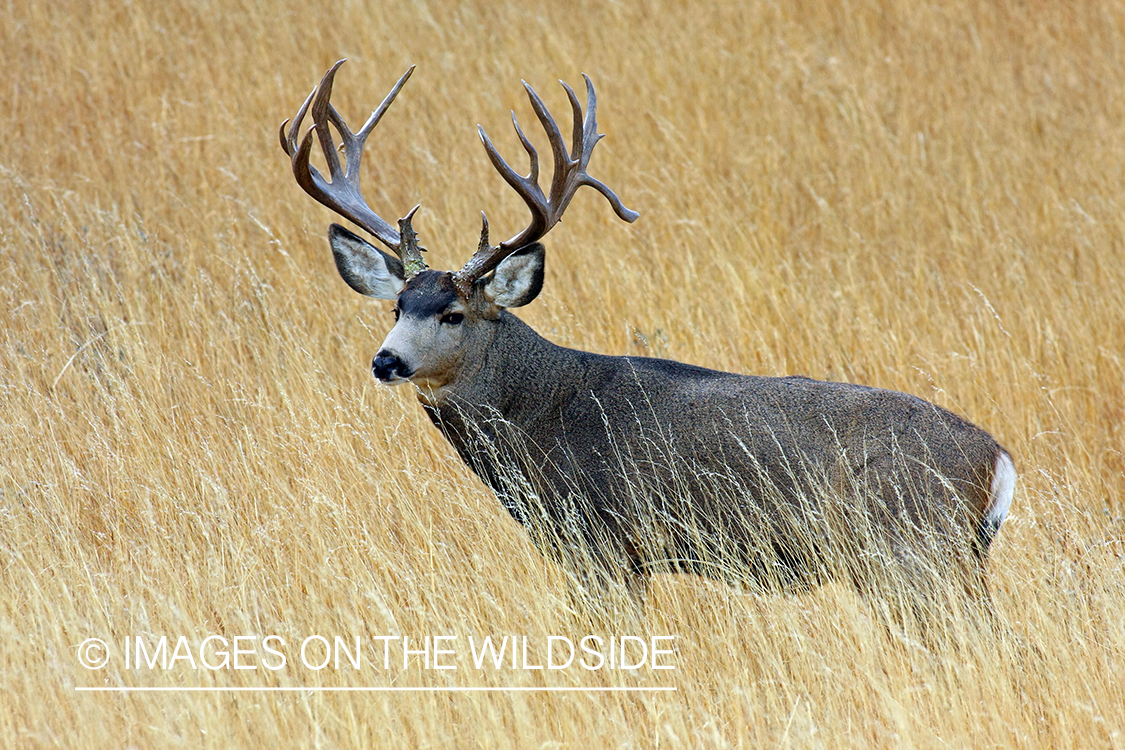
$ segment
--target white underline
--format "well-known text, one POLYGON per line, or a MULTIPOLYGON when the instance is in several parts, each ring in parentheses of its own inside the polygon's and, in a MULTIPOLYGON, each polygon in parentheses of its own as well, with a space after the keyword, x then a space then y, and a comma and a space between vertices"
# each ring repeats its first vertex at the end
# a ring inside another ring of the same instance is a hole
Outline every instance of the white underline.
POLYGON ((226 686, 202 687, 166 687, 162 686, 116 687, 92 687, 76 686, 75 692, 275 692, 673 692, 678 690, 673 686, 643 687, 574 687, 570 686, 550 687, 489 687, 485 686, 477 687, 470 686, 462 687, 367 687, 359 686, 329 687, 281 686, 244 687, 226 686))

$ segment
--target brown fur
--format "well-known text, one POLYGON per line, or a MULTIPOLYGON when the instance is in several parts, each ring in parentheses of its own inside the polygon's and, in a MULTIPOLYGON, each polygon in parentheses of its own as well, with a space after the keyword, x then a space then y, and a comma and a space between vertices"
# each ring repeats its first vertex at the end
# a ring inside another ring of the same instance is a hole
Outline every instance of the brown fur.
MULTIPOLYGON (((604 356, 555 346, 507 311, 495 311, 475 298, 464 358, 453 372, 424 376, 441 387, 421 387, 418 395, 434 423, 545 552, 570 565, 580 579, 618 581, 643 589, 635 579, 659 571, 684 571, 793 589, 844 575, 856 581, 864 572, 829 569, 844 544, 850 556, 876 556, 876 546, 899 563, 968 551, 974 578, 980 575, 985 550, 974 535, 987 509, 993 467, 1002 449, 986 432, 944 409, 910 395, 852 384, 823 382, 800 377, 774 378, 737 375, 661 359, 604 356)), ((416 283, 437 295, 444 286, 437 273, 416 283)))

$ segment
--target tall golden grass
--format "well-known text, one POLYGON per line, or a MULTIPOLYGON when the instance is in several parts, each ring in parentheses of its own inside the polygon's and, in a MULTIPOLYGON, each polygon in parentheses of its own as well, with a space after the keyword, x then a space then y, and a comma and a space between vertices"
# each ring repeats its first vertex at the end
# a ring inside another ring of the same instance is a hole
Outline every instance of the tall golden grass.
POLYGON ((12 747, 1125 747, 1125 205, 1125 8, 1119 3, 630 3, 358 2, 14 3, 0 9, 0 365, 0 582, 0 743, 12 747), (253 634, 305 635, 459 635, 584 635, 593 625, 567 609, 561 578, 434 430, 408 391, 378 388, 367 366, 390 321, 387 305, 358 298, 336 276, 323 235, 332 216, 295 187, 275 133, 327 67, 346 55, 335 99, 347 118, 359 122, 411 62, 419 68, 367 149, 367 199, 389 219, 422 202, 417 226, 435 267, 458 267, 474 249, 479 209, 487 209, 497 235, 522 226, 524 207, 489 167, 473 130, 479 121, 515 160, 520 149, 506 122, 509 108, 531 124, 520 77, 565 112, 555 80, 589 73, 599 88, 602 142, 592 170, 643 215, 633 227, 619 223, 596 195, 580 195, 549 240, 546 292, 520 315, 556 343, 609 353, 649 353, 727 370, 855 381, 915 393, 971 417, 1012 450, 1020 476, 1014 508, 993 549, 989 573, 1002 632, 966 630, 951 649, 896 638, 852 593, 836 585, 795 597, 760 595, 686 577, 662 577, 632 633, 678 635, 674 672, 399 671, 126 669, 118 653, 103 670, 83 669, 77 648, 83 640, 253 634), (676 687, 667 693, 76 692, 90 686, 676 687))

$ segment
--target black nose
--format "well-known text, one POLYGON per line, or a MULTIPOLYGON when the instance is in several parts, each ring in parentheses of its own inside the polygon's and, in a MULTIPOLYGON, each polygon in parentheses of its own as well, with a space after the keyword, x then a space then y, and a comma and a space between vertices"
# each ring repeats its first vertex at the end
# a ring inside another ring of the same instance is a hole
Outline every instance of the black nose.
POLYGON ((406 377, 405 367, 401 360, 395 355, 389 351, 384 349, 379 351, 374 358, 372 364, 372 371, 375 378, 384 382, 394 379, 396 377, 406 377))

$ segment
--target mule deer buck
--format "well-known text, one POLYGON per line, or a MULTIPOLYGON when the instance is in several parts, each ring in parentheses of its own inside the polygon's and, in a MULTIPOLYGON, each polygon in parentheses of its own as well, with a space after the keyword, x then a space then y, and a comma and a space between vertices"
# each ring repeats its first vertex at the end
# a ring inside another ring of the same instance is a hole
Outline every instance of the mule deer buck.
POLYGON ((869 593, 879 569, 911 577, 919 570, 957 565, 968 585, 983 594, 985 554, 1012 501, 1016 473, 1008 453, 985 431, 944 409, 911 395, 864 386, 791 377, 748 377, 655 358, 602 355, 568 349, 547 341, 508 311, 534 301, 544 282, 544 239, 582 185, 601 192, 619 218, 631 223, 639 216, 586 170, 596 142, 596 97, 588 77, 586 107, 564 82, 574 118, 570 151, 554 119, 533 89, 524 83, 530 103, 550 142, 554 169, 547 192, 539 184, 538 154, 512 115, 516 133, 530 160, 530 173, 521 177, 500 155, 482 128, 478 130, 490 161, 531 210, 529 225, 493 247, 484 215, 478 249, 459 271, 428 270, 411 223, 414 209, 393 228, 370 209, 360 193, 360 161, 365 142, 412 73, 408 70, 358 132, 352 132, 329 101, 340 61, 329 70, 279 136, 298 184, 318 201, 367 231, 392 252, 384 252, 337 224, 328 236, 338 271, 352 290, 394 303, 395 324, 373 358, 372 373, 384 385, 411 384, 430 419, 545 554, 563 563, 577 589, 596 596, 608 587, 626 590, 639 600, 655 572, 684 572, 795 591, 835 578, 869 593), (309 164, 314 137, 319 141, 330 180, 309 164), (314 124, 301 139, 301 122, 310 109, 314 124), (343 164, 332 135, 333 128, 342 140, 343 164))

